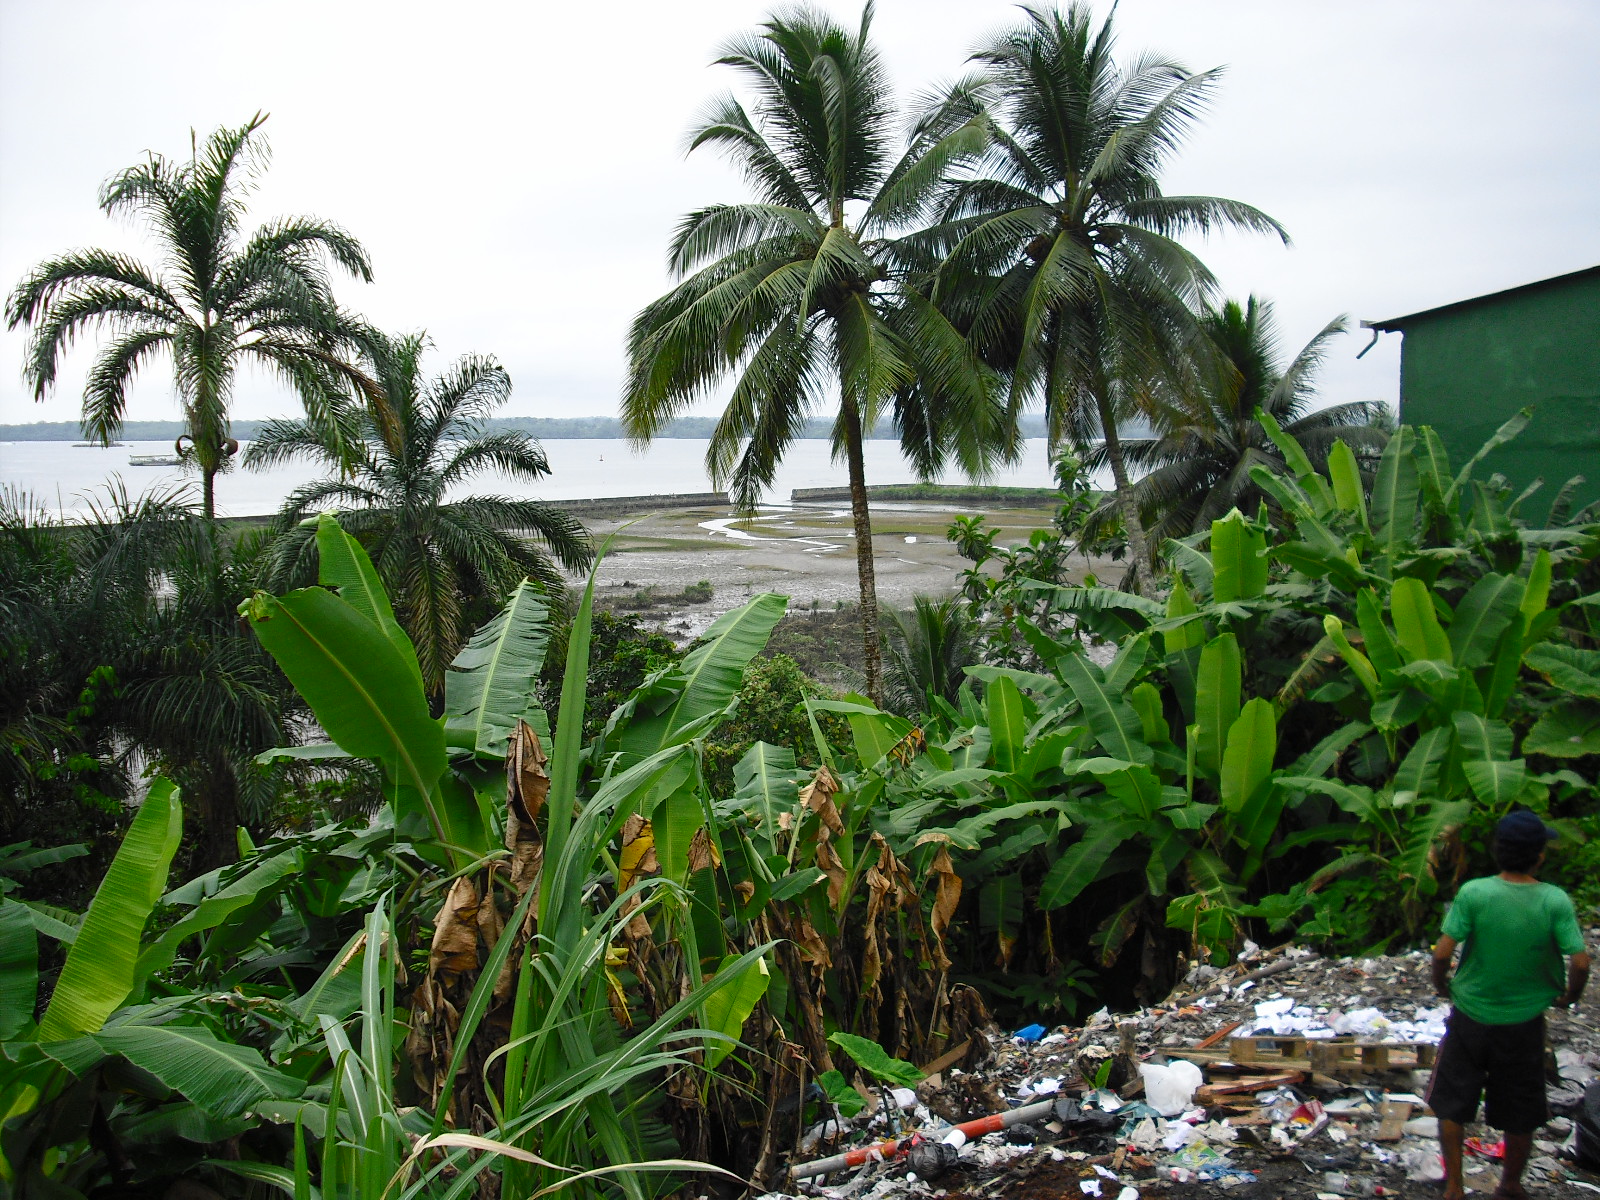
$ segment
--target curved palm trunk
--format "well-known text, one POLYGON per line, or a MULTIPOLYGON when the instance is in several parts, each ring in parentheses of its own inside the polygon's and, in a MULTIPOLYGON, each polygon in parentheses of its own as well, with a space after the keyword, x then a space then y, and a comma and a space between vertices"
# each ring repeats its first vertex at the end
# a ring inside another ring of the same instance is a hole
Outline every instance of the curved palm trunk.
POLYGON ((1146 534, 1140 518, 1127 472, 1117 429, 1117 423, 1107 396, 1099 391, 1095 399, 1105 445, 1107 459, 1112 469, 1116 502, 1122 517, 1128 541, 1131 564, 1129 572, 1134 591, 1142 595, 1145 591, 1145 581, 1150 572, 1151 562, 1146 534))
POLYGON ((865 480, 860 412, 854 401, 847 398, 842 402, 841 413, 845 426, 849 487, 857 557, 861 623, 867 694, 874 704, 882 704, 882 671, 878 605, 876 596, 871 523, 865 480))

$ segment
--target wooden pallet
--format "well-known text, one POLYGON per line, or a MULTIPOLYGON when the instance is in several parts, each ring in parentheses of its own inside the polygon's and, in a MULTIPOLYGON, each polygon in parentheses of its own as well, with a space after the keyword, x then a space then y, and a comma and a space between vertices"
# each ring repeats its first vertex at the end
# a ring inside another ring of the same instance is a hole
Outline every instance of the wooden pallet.
POLYGON ((1284 1071, 1307 1071, 1335 1078, 1368 1075, 1392 1071, 1432 1068, 1438 1048, 1431 1043, 1363 1042, 1353 1038, 1315 1039, 1261 1035, 1229 1038, 1226 1047, 1163 1050, 1170 1055, 1209 1065, 1230 1063, 1243 1067, 1266 1067, 1284 1071))

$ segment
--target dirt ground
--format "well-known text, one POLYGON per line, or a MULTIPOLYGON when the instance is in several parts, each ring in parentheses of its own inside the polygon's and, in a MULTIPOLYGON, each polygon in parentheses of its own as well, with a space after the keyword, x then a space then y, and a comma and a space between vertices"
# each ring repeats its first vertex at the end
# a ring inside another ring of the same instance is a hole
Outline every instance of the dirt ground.
MULTIPOLYGON (((729 506, 715 506, 585 520, 598 544, 615 537, 597 574, 600 602, 619 602, 661 621, 677 636, 697 632, 720 614, 765 591, 789 595, 791 611, 854 605, 859 593, 850 513, 847 506, 809 504, 766 508, 755 518, 739 518, 729 506), (703 605, 679 601, 683 588, 702 579, 712 583, 714 599, 703 605), (656 604, 640 603, 640 591, 654 589, 645 599, 660 598, 656 604)), ((960 572, 968 566, 944 535, 954 517, 982 511, 1004 545, 1023 543, 1033 530, 1050 526, 1052 510, 908 502, 876 502, 872 505, 874 558, 878 596, 882 607, 907 608, 915 595, 945 596, 956 589, 960 572)), ((1113 582, 1120 578, 1120 564, 1077 558, 1068 577, 1079 583, 1092 571, 1113 582)))

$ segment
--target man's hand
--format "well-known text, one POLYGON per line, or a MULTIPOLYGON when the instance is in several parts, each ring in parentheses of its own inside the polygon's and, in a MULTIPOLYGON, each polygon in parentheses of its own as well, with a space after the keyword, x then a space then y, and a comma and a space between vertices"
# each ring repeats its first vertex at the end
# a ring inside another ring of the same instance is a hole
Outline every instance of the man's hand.
POLYGON ((1588 981, 1590 969, 1590 956, 1584 951, 1570 957, 1568 968, 1567 988, 1553 1003, 1562 1008, 1570 1008, 1580 1000, 1588 981))
POLYGON ((1456 940, 1442 933, 1433 950, 1433 956, 1431 964, 1434 990, 1440 998, 1450 999, 1449 983, 1451 964, 1457 945, 1456 940))

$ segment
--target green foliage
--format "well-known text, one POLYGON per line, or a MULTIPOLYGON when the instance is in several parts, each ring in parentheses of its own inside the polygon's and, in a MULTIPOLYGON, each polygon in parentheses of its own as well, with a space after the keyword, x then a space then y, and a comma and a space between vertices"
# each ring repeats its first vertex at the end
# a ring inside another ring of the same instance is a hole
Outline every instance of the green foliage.
MULTIPOLYGON (((720 797, 733 796, 738 788, 739 765, 753 747, 764 743, 788 753, 792 768, 811 769, 820 763, 804 701, 824 697, 824 693, 786 654, 756 658, 747 666, 730 716, 704 739, 704 769, 711 794, 720 797)), ((831 729, 838 723, 826 714, 821 718, 831 729)))
POLYGON ((914 1087, 923 1080, 923 1074, 912 1064, 888 1055, 881 1045, 873 1040, 841 1032, 835 1032, 829 1036, 829 1042, 843 1049, 862 1071, 880 1084, 904 1087, 914 1087))
POLYGON ((316 514, 331 507, 371 559, 374 583, 381 578, 410 641, 430 699, 438 700, 450 664, 472 627, 504 604, 525 579, 536 583, 545 603, 563 604, 566 584, 561 569, 582 570, 593 557, 588 535, 575 519, 560 509, 529 499, 457 494, 459 486, 490 470, 526 486, 548 477, 549 464, 539 443, 523 432, 485 429, 485 417, 510 399, 510 375, 490 356, 466 355, 431 381, 421 367, 428 342, 424 334, 393 337, 362 327, 351 334, 364 373, 358 401, 336 400, 331 412, 266 422, 244 456, 246 466, 266 468, 298 460, 322 466, 327 476, 299 487, 286 498, 276 521, 268 584, 277 589, 310 583, 313 545, 324 578, 338 561, 323 548, 316 514))

